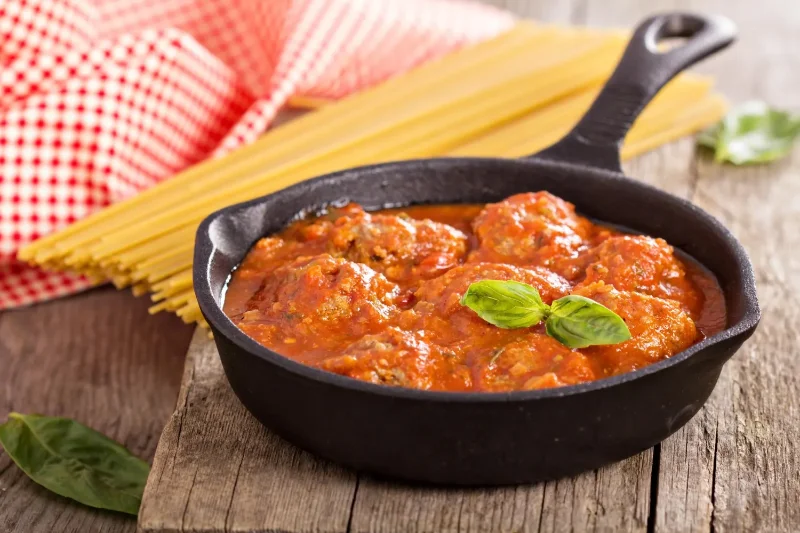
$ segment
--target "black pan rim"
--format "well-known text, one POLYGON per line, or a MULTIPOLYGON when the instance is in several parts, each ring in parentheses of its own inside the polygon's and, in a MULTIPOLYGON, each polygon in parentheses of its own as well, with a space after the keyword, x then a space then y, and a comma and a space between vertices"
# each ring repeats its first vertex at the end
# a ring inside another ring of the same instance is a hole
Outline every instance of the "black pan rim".
POLYGON ((202 313, 215 335, 221 334, 245 352, 295 375, 359 393, 373 394, 407 400, 486 404, 543 400, 571 396, 606 389, 641 379, 681 363, 707 348, 731 339, 752 333, 760 319, 754 273, 746 251, 728 229, 715 218, 687 200, 621 174, 597 168, 576 167, 568 163, 531 158, 515 160, 494 158, 460 157, 456 158, 430 158, 377 164, 352 168, 312 178, 278 191, 250 200, 230 205, 208 215, 198 226, 193 267, 194 290, 202 313), (214 248, 209 232, 210 225, 216 220, 251 206, 266 202, 273 196, 303 192, 307 189, 323 185, 330 180, 357 179, 375 172, 416 168, 434 168, 439 165, 482 164, 524 164, 529 161, 539 167, 546 165, 573 168, 585 174, 590 171, 596 179, 625 182, 678 203, 716 228, 733 246, 742 278, 742 290, 745 306, 742 318, 722 331, 671 357, 634 371, 585 383, 541 390, 500 392, 455 392, 423 390, 374 384, 339 375, 299 363, 261 345, 241 331, 224 313, 214 297, 208 282, 208 271, 214 248))

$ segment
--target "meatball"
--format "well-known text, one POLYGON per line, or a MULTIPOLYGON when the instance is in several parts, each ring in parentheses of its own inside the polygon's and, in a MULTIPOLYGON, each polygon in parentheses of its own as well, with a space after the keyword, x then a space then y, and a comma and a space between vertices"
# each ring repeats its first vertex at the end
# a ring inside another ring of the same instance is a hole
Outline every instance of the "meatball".
POLYGON ((587 286, 599 281, 612 285, 619 291, 634 291, 679 302, 693 317, 697 317, 702 307, 701 294, 687 276, 681 261, 675 257, 673 248, 663 240, 644 236, 636 236, 626 235, 609 238, 588 252, 585 259, 587 265, 585 278, 578 287, 587 286))
MULTIPOLYGON (((306 244, 322 244, 322 249, 316 253, 322 253, 326 251, 327 245, 327 240, 331 232, 334 227, 334 223, 341 218, 358 217, 365 215, 366 211, 358 204, 350 203, 343 206, 329 208, 326 213, 316 218, 299 220, 290 225, 283 233, 284 238, 306 244)), ((317 255, 315 254, 304 254, 307 255, 317 255)))
POLYGON ((596 379, 589 359, 584 354, 571 350, 552 338, 541 332, 532 332, 501 347, 486 351, 478 356, 474 368, 474 379, 476 388, 486 391, 503 391, 539 389, 581 383, 596 379))
MULTIPOLYGON (((697 337, 697 330, 694 322, 677 302, 635 292, 620 291, 602 281, 581 288, 573 292, 598 302, 615 312, 626 322, 631 334, 631 339, 620 344, 588 347, 581 350, 587 357, 594 359, 605 375, 614 375, 638 369, 676 354, 692 345, 697 337)), ((597 378, 606 377, 598 374, 597 378)))
POLYGON ((480 247, 472 253, 469 260, 474 261, 508 263, 518 265, 537 265, 549 268, 570 279, 580 271, 571 263, 587 245, 592 232, 592 223, 576 214, 573 205, 544 191, 539 192, 518 194, 497 203, 487 205, 474 220, 473 228, 480 247))
POLYGON ((472 387, 469 369, 451 356, 443 354, 438 348, 427 343, 414 334, 392 327, 379 334, 367 336, 353 343, 343 351, 343 355, 325 359, 317 366, 325 370, 372 383, 421 389, 432 389, 435 383, 436 388, 447 390, 468 390, 472 387))
POLYGON ((430 329, 438 342, 450 343, 459 340, 463 340, 468 343, 474 340, 488 341, 492 340, 497 341, 506 331, 486 323, 472 310, 461 305, 460 300, 471 284, 481 280, 512 280, 528 284, 537 288, 544 302, 548 304, 569 292, 570 286, 565 280, 552 272, 539 268, 523 268, 504 264, 482 263, 468 263, 454 268, 438 278, 424 282, 414 294, 415 306, 401 317, 401 322, 411 329, 430 329))
MULTIPOLYGON (((308 348, 351 341, 356 338, 379 331, 396 312, 395 300, 400 292, 397 286, 367 266, 325 254, 312 257, 300 258, 275 270, 247 303, 247 311, 242 314, 240 326, 244 331, 252 328, 261 329, 257 338, 280 336, 284 342, 294 343, 299 336, 311 344, 308 348)), ((267 344, 274 348, 281 340, 274 338, 267 344)))
POLYGON ((463 233, 448 225, 427 220, 416 220, 404 215, 373 215, 362 213, 356 216, 342 217, 336 221, 330 235, 329 250, 332 255, 341 256, 353 261, 365 264, 382 273, 390 280, 398 282, 433 278, 462 262, 467 253, 468 237, 463 233))

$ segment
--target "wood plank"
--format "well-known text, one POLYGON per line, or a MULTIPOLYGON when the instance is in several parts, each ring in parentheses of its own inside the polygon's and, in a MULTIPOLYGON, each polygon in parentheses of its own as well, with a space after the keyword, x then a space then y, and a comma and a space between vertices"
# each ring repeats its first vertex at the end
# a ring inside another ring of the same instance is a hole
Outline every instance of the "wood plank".
POLYGON ((650 503, 650 477, 652 469, 652 449, 626 460, 573 478, 563 479, 547 483, 542 511, 542 524, 538 531, 555 532, 572 531, 576 532, 605 531, 632 532, 646 530, 650 503))
POLYGON ((656 531, 671 532, 693 531, 698 532, 709 532, 713 509, 713 482, 717 435, 715 429, 717 410, 712 400, 685 426, 671 437, 662 442, 659 446, 658 492, 656 498, 655 515, 652 519, 656 531))
MULTIPOLYGON (((122 442, 135 454, 150 459, 155 449, 159 432, 170 413, 178 390, 183 358, 192 330, 168 314, 151 317, 146 311, 151 302, 108 288, 103 288, 65 299, 4 313, 0 317, 0 420, 5 420, 9 411, 34 412, 74 418, 122 442)), ((3 533, 98 532, 133 532, 136 525, 134 517, 88 508, 51 493, 28 479, 4 453, 0 451, 0 529, 3 533)))
POLYGON ((226 531, 277 532, 346 532, 356 485, 356 475, 294 447, 263 428, 236 398, 224 375, 215 346, 202 330, 197 330, 190 348, 177 408, 164 430, 157 450, 139 518, 139 526, 144 532, 226 531))
POLYGON ((503 531, 538 531, 544 495, 544 485, 487 489, 456 490, 418 487, 379 480, 365 476, 360 479, 358 492, 353 510, 352 533, 374 533, 403 531, 416 532, 443 532, 480 531, 484 532, 503 531))
POLYGON ((723 221, 747 247, 756 268, 760 301, 763 313, 762 323, 753 338, 727 366, 712 400, 717 415, 713 429, 717 437, 712 494, 714 531, 800 531, 800 432, 800 349, 796 343, 800 333, 800 263, 797 252, 800 247, 800 236, 797 231, 800 163, 800 152, 795 151, 793 159, 768 167, 737 170, 722 168, 707 161, 701 163, 696 199, 697 203, 723 221))

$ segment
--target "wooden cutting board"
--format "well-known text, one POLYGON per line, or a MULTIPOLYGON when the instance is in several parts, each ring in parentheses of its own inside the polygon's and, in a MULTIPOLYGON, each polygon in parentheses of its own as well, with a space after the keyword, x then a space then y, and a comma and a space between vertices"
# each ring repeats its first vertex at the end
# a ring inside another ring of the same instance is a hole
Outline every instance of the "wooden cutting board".
MULTIPOLYGON (((738 169, 713 163, 695 154, 693 140, 685 139, 629 163, 628 173, 694 202, 724 222, 747 247, 756 268, 764 317, 758 332, 726 366, 714 394, 701 412, 677 433, 659 445, 625 461, 572 478, 533 485, 493 489, 454 490, 425 488, 388 482, 346 470, 297 449, 262 427, 240 404, 227 384, 213 344, 202 332, 196 333, 189 351, 178 405, 161 437, 139 518, 139 528, 146 532, 283 532, 290 533, 399 532, 626 531, 645 532, 800 531, 800 352, 797 345, 800 310, 800 236, 795 198, 800 198, 800 154, 774 165, 738 169)), ((697 0, 611 0, 604 2, 570 1, 496 0, 535 19, 629 27, 650 12, 677 9, 725 12, 741 25, 743 39, 733 50, 701 67, 719 78, 722 91, 738 101, 758 96, 780 106, 799 109, 800 64, 796 52, 800 47, 800 12, 780 0, 745 1, 697 0)))
POLYGON ((596 514, 601 504, 606 515, 601 523, 627 524, 626 529, 640 529, 646 525, 648 510, 649 475, 653 467, 651 450, 611 468, 559 483, 496 489, 456 490, 422 488, 377 480, 339 467, 292 446, 264 428, 240 404, 225 379, 215 347, 202 331, 196 333, 191 346, 178 407, 162 434, 138 522, 144 532, 225 531, 279 532, 416 531, 523 531, 543 520, 566 519, 545 514, 564 511, 583 519, 585 510, 596 514), (546 500, 563 500, 561 505, 542 506, 546 500), (589 509, 584 504, 593 500, 595 504, 589 509))

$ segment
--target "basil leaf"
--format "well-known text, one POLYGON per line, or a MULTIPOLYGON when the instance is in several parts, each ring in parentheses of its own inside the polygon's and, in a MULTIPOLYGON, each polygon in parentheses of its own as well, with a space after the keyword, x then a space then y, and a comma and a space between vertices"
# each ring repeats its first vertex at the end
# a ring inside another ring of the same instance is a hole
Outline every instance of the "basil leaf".
POLYGON ((590 299, 576 295, 569 295, 554 301, 551 306, 551 313, 546 322, 546 333, 569 348, 574 349, 595 345, 617 344, 631 338, 630 332, 623 319, 606 307, 590 299))
POLYGON ((461 304, 466 306, 474 311, 484 320, 496 326, 507 329, 528 327, 536 324, 546 317, 549 308, 542 300, 536 288, 526 284, 514 281, 482 280, 471 284, 461 300, 461 304))
POLYGON ((149 470, 149 464, 134 456, 120 444, 81 424, 66 418, 11 413, 7 422, 0 426, 0 443, 12 460, 35 482, 56 493, 89 506, 118 511, 137 515, 149 470))
POLYGON ((782 158, 790 153, 793 141, 800 135, 800 116, 773 109, 763 102, 753 101, 741 105, 732 110, 717 124, 698 135, 697 139, 698 145, 711 149, 714 153, 715 160, 719 162, 729 162, 738 165, 769 162, 782 158))
POLYGON ((569 348, 574 349, 595 345, 617 344, 631 338, 630 332, 624 321, 614 312, 593 300, 577 295, 566 296, 555 301, 549 306, 543 302, 536 288, 523 283, 512 281, 484 280, 471 284, 461 299, 461 303, 474 311, 484 320, 499 327, 508 329, 529 327, 546 318, 546 333, 569 348))

